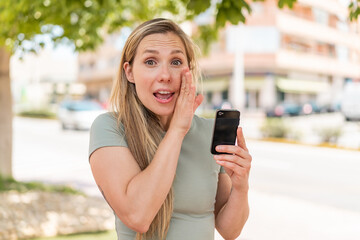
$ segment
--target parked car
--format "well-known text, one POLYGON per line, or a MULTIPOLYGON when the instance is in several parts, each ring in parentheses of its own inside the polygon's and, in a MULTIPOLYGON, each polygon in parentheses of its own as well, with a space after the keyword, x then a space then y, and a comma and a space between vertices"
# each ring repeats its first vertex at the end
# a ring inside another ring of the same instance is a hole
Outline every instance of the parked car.
POLYGON ((98 115, 99 115, 107 111, 100 105, 100 104, 94 101, 84 100, 79 101, 66 101, 61 104, 59 108, 58 114, 58 118, 60 121, 63 130, 67 129, 86 130, 90 129, 92 123, 98 115))
POLYGON ((292 116, 297 116, 301 114, 302 110, 302 106, 295 103, 287 103, 283 102, 275 106, 274 109, 268 110, 266 113, 267 117, 273 117, 292 116))
POLYGON ((360 120, 360 82, 348 82, 344 87, 344 88, 341 105, 341 111, 347 121, 352 120, 360 120))
POLYGON ((305 103, 304 103, 302 107, 302 114, 308 115, 309 114, 324 112, 326 112, 326 109, 325 108, 323 109, 319 106, 314 101, 310 101, 305 103))

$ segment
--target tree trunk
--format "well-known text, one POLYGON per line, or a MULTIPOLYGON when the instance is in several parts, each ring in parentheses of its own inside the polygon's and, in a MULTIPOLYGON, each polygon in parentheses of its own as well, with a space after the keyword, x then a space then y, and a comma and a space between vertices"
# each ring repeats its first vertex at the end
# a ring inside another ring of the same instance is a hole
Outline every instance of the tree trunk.
POLYGON ((11 85, 9 73, 10 53, 4 48, 0 46, 0 174, 4 176, 12 176, 12 102, 11 85))

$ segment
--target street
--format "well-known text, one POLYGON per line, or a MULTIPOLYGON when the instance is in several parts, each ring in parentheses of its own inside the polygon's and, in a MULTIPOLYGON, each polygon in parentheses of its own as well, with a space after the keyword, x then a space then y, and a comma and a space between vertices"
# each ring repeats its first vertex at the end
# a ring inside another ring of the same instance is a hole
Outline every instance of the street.
MULTIPOLYGON (((250 202, 250 217, 239 239, 245 240, 314 239, 360 239, 360 174, 358 174, 360 167, 360 151, 341 150, 300 145, 247 140, 247 144, 253 159, 250 181, 249 204, 250 202)), ((14 177, 18 180, 34 180, 52 183, 68 184, 80 189, 91 195, 100 196, 91 174, 87 156, 89 136, 87 131, 63 131, 56 120, 43 120, 15 117, 14 122, 14 134, 13 167, 14 177)), ((245 135, 247 124, 245 120, 245 135)), ((222 239, 217 235, 217 239, 222 239)))

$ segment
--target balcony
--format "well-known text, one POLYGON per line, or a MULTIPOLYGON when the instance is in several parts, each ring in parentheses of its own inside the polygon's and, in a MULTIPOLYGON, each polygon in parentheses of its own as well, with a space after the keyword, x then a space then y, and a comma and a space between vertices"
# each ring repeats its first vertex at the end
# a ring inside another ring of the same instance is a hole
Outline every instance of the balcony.
POLYGON ((280 70, 295 70, 301 72, 306 72, 320 74, 328 75, 332 75, 351 78, 360 78, 360 69, 357 63, 343 61, 339 61, 338 59, 306 53, 303 53, 289 50, 281 49, 276 54, 276 67, 280 70))
POLYGON ((315 0, 317 1, 311 0, 298 0, 298 3, 301 4, 310 6, 318 8, 330 13, 343 17, 347 17, 348 15, 347 7, 340 3, 339 2, 338 0, 315 0))
POLYGON ((342 45, 347 47, 352 50, 360 51, 360 36, 353 33, 349 33, 345 32, 323 25, 317 23, 313 21, 305 20, 280 11, 277 13, 276 20, 277 27, 280 32, 298 37, 336 45, 342 45))

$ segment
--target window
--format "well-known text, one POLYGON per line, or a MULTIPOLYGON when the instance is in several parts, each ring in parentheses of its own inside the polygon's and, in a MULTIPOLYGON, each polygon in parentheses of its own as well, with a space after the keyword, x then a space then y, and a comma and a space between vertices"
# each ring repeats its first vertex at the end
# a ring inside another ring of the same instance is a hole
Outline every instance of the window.
POLYGON ((282 44, 286 49, 293 50, 300 52, 310 52, 311 50, 311 42, 310 42, 307 40, 296 37, 291 36, 287 35, 283 35, 282 38, 282 44))
POLYGON ((347 21, 340 20, 338 22, 337 20, 336 28, 341 31, 345 32, 349 32, 349 25, 345 22, 347 21))
POLYGON ((318 42, 316 48, 316 50, 317 54, 322 55, 327 55, 327 45, 326 43, 318 42))
POLYGON ((329 26, 333 28, 337 28, 337 25, 339 21, 337 16, 333 14, 330 14, 329 19, 329 26))
POLYGON ((325 25, 329 25, 329 14, 326 12, 320 9, 314 8, 312 9, 313 13, 315 22, 325 25))
POLYGON ((344 46, 339 46, 339 45, 335 47, 336 51, 336 55, 338 60, 341 61, 348 61, 349 59, 349 50, 348 48, 344 46))
POLYGON ((303 19, 310 20, 312 20, 312 11, 310 7, 302 5, 297 3, 298 4, 294 4, 294 6, 292 10, 289 10, 289 13, 293 14, 293 15, 303 19))
POLYGON ((228 90, 226 90, 222 92, 222 99, 226 101, 228 100, 228 90))

